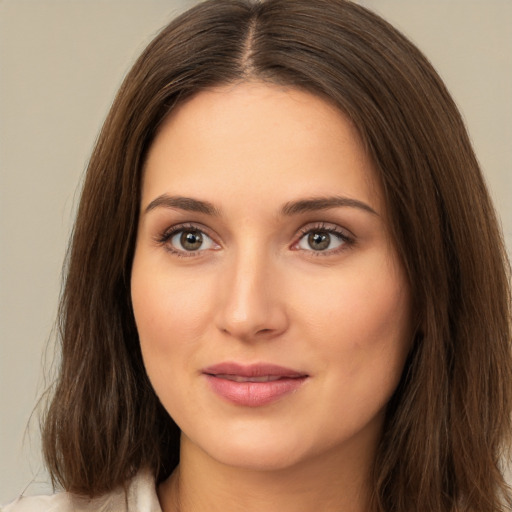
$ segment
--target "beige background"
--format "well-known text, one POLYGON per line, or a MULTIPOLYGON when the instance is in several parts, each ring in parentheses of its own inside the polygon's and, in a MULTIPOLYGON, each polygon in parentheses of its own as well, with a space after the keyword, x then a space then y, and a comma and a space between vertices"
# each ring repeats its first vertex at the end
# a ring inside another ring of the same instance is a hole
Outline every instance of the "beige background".
MULTIPOLYGON (((48 488, 40 460, 36 417, 25 435, 25 429, 32 410, 45 385, 42 372, 46 344, 50 339, 60 285, 61 266, 79 192, 79 186, 90 150, 115 92, 130 64, 160 27, 175 14, 196 1, 187 0, 0 0, 0 471, 0 503, 12 498, 29 484, 28 493, 40 492, 48 488)), ((512 13, 511 0, 367 0, 360 2, 379 12, 411 37, 433 62, 447 83, 463 113, 501 216, 509 251, 512 247, 512 13)), ((52 353, 50 342, 47 360, 51 363, 52 353)))

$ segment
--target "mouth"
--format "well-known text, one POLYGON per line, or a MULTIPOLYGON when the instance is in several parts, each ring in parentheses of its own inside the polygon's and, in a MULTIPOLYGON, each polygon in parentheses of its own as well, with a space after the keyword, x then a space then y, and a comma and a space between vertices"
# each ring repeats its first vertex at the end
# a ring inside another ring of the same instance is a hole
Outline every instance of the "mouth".
POLYGON ((257 377, 246 377, 238 375, 223 374, 219 374, 213 375, 212 376, 228 380, 235 382, 273 382, 287 377, 273 376, 269 375, 257 377))
POLYGON ((309 374, 280 366, 269 364, 241 365, 237 363, 222 363, 201 370, 212 391, 222 399, 238 406, 253 407, 258 407, 272 403, 299 390, 305 381, 309 378, 309 374))

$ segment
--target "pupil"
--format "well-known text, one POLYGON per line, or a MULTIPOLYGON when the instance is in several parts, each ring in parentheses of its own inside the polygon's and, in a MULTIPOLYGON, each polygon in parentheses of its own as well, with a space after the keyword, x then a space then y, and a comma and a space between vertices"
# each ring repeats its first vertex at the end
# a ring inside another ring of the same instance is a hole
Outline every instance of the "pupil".
POLYGON ((188 231, 181 234, 180 241, 183 248, 191 251, 199 249, 201 246, 203 241, 201 233, 197 231, 188 231))
POLYGON ((317 232, 309 234, 308 238, 308 242, 311 247, 316 250, 322 251, 328 248, 330 243, 330 235, 325 232, 317 232))

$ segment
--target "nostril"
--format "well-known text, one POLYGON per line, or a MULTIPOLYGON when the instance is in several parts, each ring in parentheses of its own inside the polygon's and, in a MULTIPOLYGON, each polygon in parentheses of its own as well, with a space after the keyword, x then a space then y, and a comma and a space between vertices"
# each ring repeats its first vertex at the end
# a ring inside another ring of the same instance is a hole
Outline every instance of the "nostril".
POLYGON ((263 334, 272 332, 272 329, 268 328, 263 328, 265 329, 262 329, 258 331, 257 330, 257 334, 263 334))

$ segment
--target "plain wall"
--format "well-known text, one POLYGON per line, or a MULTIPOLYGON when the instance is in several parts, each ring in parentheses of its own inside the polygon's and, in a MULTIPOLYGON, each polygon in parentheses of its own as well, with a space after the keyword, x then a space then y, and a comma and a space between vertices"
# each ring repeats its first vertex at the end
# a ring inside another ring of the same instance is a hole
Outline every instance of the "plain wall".
MULTIPOLYGON (((61 267, 79 193, 79 187, 89 154, 115 92, 129 66, 157 31, 175 14, 196 2, 192 0, 0 0, 0 473, 0 503, 13 498, 30 483, 27 493, 49 491, 42 469, 36 417, 31 420, 31 428, 25 430, 32 411, 45 386, 43 367, 53 360, 51 340, 45 361, 45 347, 51 338, 60 287, 61 267)), ((425 52, 446 82, 462 111, 501 216, 509 252, 512 248, 512 33, 512 2, 508 0, 367 0, 361 3, 377 11, 403 31, 425 52)))

